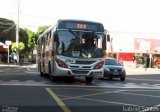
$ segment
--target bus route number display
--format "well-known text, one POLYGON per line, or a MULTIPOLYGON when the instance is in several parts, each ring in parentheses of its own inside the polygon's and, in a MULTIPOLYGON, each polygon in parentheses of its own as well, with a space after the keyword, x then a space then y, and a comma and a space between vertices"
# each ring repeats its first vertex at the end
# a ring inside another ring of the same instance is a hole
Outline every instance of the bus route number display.
POLYGON ((85 24, 77 24, 76 27, 78 29, 87 29, 87 25, 85 24))

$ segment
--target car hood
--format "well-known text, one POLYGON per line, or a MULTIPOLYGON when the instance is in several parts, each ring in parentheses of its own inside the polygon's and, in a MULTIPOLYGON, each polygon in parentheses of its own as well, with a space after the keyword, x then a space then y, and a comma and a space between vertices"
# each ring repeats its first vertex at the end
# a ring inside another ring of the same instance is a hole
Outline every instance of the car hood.
POLYGON ((110 65, 104 65, 104 68, 112 69, 116 70, 120 70, 125 67, 122 66, 118 66, 110 65))

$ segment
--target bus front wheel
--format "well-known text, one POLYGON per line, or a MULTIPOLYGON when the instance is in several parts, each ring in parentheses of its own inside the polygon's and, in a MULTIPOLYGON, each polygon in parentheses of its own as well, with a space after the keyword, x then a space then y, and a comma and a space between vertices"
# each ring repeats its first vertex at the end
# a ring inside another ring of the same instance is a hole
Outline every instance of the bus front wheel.
POLYGON ((93 77, 85 77, 85 81, 87 84, 92 82, 93 81, 93 77))

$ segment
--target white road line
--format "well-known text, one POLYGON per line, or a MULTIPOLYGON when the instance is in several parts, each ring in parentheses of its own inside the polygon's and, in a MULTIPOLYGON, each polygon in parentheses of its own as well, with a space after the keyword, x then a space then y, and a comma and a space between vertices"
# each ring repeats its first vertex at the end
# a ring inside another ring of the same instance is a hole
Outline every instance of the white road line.
POLYGON ((156 98, 160 98, 160 96, 150 95, 141 94, 131 93, 125 93, 116 91, 118 92, 116 93, 122 94, 131 95, 140 96, 151 97, 156 98))
POLYGON ((156 81, 160 82, 160 80, 154 79, 147 79, 135 78, 128 78, 126 79, 133 80, 137 80, 148 81, 152 81, 150 82, 156 81))
MULTIPOLYGON (((114 88, 113 89, 109 88, 103 88, 103 89, 99 87, 96 89, 85 88, 85 90, 83 87, 83 90, 88 91, 95 91, 99 92, 110 91, 112 90, 113 92, 114 88)), ((73 87, 67 88, 68 87, 64 88, 53 88, 56 89, 71 90, 77 90, 82 88, 71 88, 73 87)), ((122 90, 125 91, 127 90, 122 90)), ((116 89, 115 88, 115 90, 116 90, 116 89)))
POLYGON ((101 94, 114 93, 120 91, 124 91, 122 90, 119 90, 115 91, 110 91, 98 93, 89 94, 85 95, 78 96, 66 98, 63 98, 63 100, 66 100, 80 98, 90 96, 101 95, 101 94))
POLYGON ((40 73, 36 71, 25 71, 25 73, 29 73, 34 74, 40 73))
POLYGON ((101 102, 105 103, 103 102, 108 103, 109 103, 121 105, 125 105, 128 106, 126 105, 131 106, 140 106, 138 105, 132 104, 119 102, 108 101, 102 100, 98 100, 85 98, 76 98, 79 99, 87 100, 92 101, 101 102))
POLYGON ((148 90, 144 89, 145 90, 125 90, 128 91, 142 91, 140 92, 144 91, 148 91, 146 92, 151 91, 159 91, 160 93, 160 88, 159 90, 157 89, 152 89, 148 90))
MULTIPOLYGON (((128 106, 126 105, 131 106, 140 106, 138 105, 132 104, 119 102, 108 101, 104 100, 99 100, 86 98, 80 97, 76 97, 73 99, 79 99, 93 101, 105 103, 109 103, 121 105, 125 105, 128 106)), ((66 98, 61 99, 63 100, 68 100, 69 99, 69 100, 73 98, 71 96, 59 95, 57 96, 68 97, 66 98), (68 98, 68 99, 67 99, 67 98, 68 98)), ((113 92, 113 91, 112 90, 112 92, 113 92)))
MULTIPOLYGON (((117 85, 112 86, 112 84, 104 86, 96 85, 98 86, 92 86, 86 85, 88 86, 84 85, 53 85, 52 83, 50 84, 45 84, 42 82, 38 82, 40 83, 36 82, 34 84, 32 83, 22 82, 18 82, 14 84, 6 81, 2 81, 1 83, 0 81, 0 85, 11 86, 45 86, 60 87, 77 87, 81 88, 79 87, 92 88, 96 88, 94 87, 98 88, 96 87, 107 88, 111 88, 120 89, 118 88, 125 89, 135 89, 133 88, 138 89, 156 89, 160 90, 160 89, 159 85, 158 87, 153 85, 148 87, 140 86, 141 85, 134 86, 128 87, 130 86, 127 87, 126 85, 121 87, 122 86, 115 86, 117 85)), ((49 80, 48 82, 50 82, 49 80)))

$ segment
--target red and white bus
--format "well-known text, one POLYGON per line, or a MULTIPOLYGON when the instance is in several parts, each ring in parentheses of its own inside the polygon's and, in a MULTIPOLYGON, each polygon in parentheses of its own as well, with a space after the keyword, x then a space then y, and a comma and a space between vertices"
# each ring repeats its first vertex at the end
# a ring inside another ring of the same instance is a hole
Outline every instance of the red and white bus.
POLYGON ((74 77, 85 77, 85 81, 88 83, 91 83, 95 75, 97 77, 103 73, 104 58, 106 47, 106 35, 106 31, 101 23, 97 22, 86 21, 76 20, 58 20, 58 22, 54 25, 50 27, 42 34, 40 36, 38 40, 37 59, 38 69, 40 73, 40 75, 48 75, 53 79, 54 77, 63 76, 68 76, 68 78, 74 79, 74 77))

